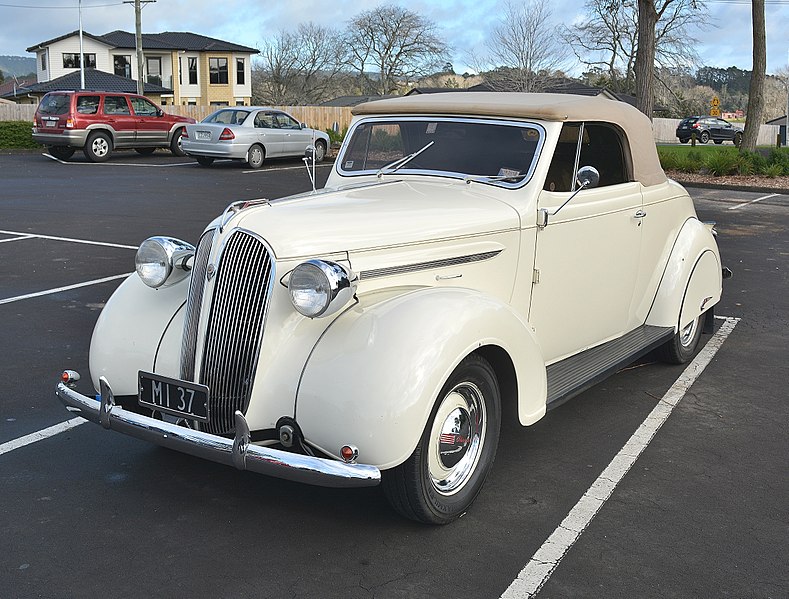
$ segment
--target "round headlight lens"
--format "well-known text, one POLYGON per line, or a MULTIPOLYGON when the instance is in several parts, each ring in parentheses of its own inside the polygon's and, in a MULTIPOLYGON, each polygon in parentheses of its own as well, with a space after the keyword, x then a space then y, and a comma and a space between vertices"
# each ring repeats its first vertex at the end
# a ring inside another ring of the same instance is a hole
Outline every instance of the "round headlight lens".
POLYGON ((323 269, 313 262, 305 262, 296 267, 289 276, 288 287, 294 308, 301 314, 311 318, 319 316, 325 312, 329 305, 333 296, 331 283, 323 269))
POLYGON ((144 283, 150 287, 157 288, 163 285, 167 280, 172 270, 173 266, 168 252, 162 244, 155 238, 151 238, 144 241, 138 249, 135 258, 135 262, 136 272, 144 283))

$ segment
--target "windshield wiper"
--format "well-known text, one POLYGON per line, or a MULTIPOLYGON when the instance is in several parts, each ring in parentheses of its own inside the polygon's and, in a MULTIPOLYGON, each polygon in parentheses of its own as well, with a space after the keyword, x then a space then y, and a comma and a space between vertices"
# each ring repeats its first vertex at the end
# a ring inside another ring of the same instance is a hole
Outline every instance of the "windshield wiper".
POLYGON ((432 146, 436 141, 431 141, 419 150, 401 158, 400 158, 393 162, 382 167, 377 171, 376 175, 379 179, 384 174, 386 174, 395 172, 404 166, 414 158, 432 146))
POLYGON ((470 184, 473 182, 486 182, 505 181, 510 180, 514 181, 519 179, 523 179, 528 173, 517 172, 517 173, 503 175, 491 176, 478 175, 474 176, 470 175, 465 176, 463 179, 466 184, 470 184))

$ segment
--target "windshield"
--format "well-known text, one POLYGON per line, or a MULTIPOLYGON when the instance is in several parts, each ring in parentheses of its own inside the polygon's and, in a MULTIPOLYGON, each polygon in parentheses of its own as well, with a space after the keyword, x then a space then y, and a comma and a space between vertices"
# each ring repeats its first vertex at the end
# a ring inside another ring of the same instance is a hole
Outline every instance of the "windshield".
POLYGON ((226 109, 225 110, 221 110, 211 114, 202 121, 204 123, 231 124, 242 124, 250 113, 246 110, 226 109))
POLYGON ((340 161, 340 172, 345 175, 371 174, 389 170, 382 168, 400 163, 412 154, 416 154, 396 169, 398 173, 425 173, 464 177, 499 178, 495 183, 507 186, 521 186, 530 176, 543 139, 542 129, 534 125, 465 119, 408 117, 361 121, 353 130, 340 161), (429 149, 419 153, 429 145, 429 149))

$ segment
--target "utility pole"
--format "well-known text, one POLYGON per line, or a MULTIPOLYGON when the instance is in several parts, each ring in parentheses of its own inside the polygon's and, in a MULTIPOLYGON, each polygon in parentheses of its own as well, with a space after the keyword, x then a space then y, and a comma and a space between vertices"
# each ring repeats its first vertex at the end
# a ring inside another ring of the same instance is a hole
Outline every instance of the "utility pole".
POLYGON ((80 53, 79 57, 80 63, 80 89, 85 90, 85 74, 84 63, 83 40, 83 31, 81 11, 81 0, 79 0, 78 6, 79 20, 79 43, 80 53))
POLYGON ((144 60, 142 38, 142 34, 141 15, 142 5, 156 2, 156 0, 131 0, 123 2, 126 4, 133 4, 135 12, 135 41, 137 64, 137 93, 142 96, 144 92, 144 60))

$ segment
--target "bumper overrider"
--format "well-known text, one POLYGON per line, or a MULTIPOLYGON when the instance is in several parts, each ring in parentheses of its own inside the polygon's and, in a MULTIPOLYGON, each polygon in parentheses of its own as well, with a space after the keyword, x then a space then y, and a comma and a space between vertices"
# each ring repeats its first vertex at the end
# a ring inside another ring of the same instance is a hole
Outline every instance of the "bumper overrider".
POLYGON ((360 487, 377 485, 380 481, 380 470, 375 466, 351 463, 293 453, 251 444, 249 426, 240 410, 235 412, 235 438, 231 439, 194 430, 128 411, 115 404, 112 391, 106 378, 100 377, 100 400, 82 395, 63 382, 56 386, 56 395, 69 411, 103 427, 191 455, 238 468, 292 481, 326 487, 360 487))

